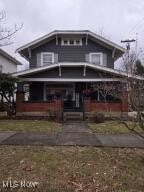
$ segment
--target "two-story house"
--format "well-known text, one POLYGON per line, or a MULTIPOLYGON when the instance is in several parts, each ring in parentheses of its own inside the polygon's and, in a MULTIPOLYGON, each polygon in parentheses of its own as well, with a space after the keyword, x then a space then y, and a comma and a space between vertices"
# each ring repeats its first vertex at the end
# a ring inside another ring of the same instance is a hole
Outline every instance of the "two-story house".
POLYGON ((48 116, 52 111, 58 119, 64 117, 67 115, 75 116, 77 113, 82 119, 86 118, 91 114, 95 112, 103 112, 116 114, 122 112, 128 112, 128 104, 126 95, 122 95, 121 97, 113 97, 110 93, 104 96, 103 85, 114 84, 118 89, 123 78, 123 74, 114 69, 114 62, 124 54, 125 49, 118 45, 88 30, 76 31, 62 31, 56 30, 17 49, 17 52, 22 56, 29 61, 31 67, 27 70, 21 71, 15 74, 14 75, 19 77, 21 82, 18 87, 17 96, 17 102, 16 107, 17 115, 48 116), (24 102, 24 90, 25 84, 29 86, 29 100, 24 102))

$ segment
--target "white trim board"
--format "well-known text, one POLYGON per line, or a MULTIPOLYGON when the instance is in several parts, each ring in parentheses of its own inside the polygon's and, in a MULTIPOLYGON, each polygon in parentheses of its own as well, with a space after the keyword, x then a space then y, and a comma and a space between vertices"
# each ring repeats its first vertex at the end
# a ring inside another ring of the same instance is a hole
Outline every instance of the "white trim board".
POLYGON ((90 79, 86 79, 82 78, 84 79, 76 78, 77 79, 71 78, 23 78, 20 80, 27 82, 102 82, 100 81, 105 82, 122 81, 122 79, 120 78, 100 78, 90 79))

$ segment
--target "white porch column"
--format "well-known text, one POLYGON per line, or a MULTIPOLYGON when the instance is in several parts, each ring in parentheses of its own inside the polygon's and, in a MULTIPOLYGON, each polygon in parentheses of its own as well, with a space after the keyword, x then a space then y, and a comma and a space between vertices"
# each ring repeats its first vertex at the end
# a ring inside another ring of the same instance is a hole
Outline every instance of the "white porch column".
POLYGON ((43 86, 43 100, 46 101, 46 83, 44 81, 43 86))

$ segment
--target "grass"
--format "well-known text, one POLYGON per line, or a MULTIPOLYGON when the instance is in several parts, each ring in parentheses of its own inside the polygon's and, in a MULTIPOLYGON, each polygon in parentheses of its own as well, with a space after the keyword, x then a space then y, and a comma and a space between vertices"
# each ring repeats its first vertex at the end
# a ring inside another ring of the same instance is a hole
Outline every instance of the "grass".
MULTIPOLYGON (((80 192, 78 191, 87 192, 142 192, 144 188, 144 150, 140 149, 123 149, 101 148, 103 149, 92 147, 25 147, 3 146, 0 149, 0 189, 2 189, 2 181, 7 179, 19 181, 23 180, 30 181, 35 181, 39 182, 38 188, 34 190, 36 192, 42 191, 45 192, 80 192), (25 169, 29 167, 31 169, 25 169)), ((34 191, 28 189, 20 189, 21 192, 27 191, 34 191)), ((19 191, 17 189, 12 191, 19 191)))
MULTIPOLYGON (((90 128, 91 132, 98 133, 110 133, 114 134, 123 133, 128 133, 131 131, 125 127, 126 126, 115 121, 106 121, 108 122, 100 123, 89 123, 89 130, 90 128)), ((135 129, 137 132, 142 132, 142 129, 141 128, 137 126, 135 129)), ((133 125, 133 123, 131 122, 126 122, 130 125, 133 125)))
POLYGON ((0 131, 23 131, 38 132, 49 133, 53 133, 57 132, 61 130, 61 125, 59 123, 43 120, 0 120, 0 131))

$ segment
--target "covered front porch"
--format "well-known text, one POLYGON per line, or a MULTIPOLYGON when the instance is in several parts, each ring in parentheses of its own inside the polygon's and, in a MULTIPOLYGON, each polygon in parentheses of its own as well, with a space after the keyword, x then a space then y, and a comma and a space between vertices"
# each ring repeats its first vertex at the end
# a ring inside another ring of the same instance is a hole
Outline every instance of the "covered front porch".
POLYGON ((62 82, 56 81, 58 82, 24 82, 20 84, 17 94, 17 103, 16 107, 17 115, 21 115, 44 116, 55 116, 58 120, 63 119, 64 112, 80 112, 82 115, 82 119, 86 119, 90 116, 95 113, 103 113, 110 116, 116 115, 124 113, 128 111, 128 100, 127 96, 126 91, 120 91, 123 85, 118 81, 107 81, 103 77, 103 81, 88 82, 84 81, 84 82, 80 81, 62 82))
POLYGON ((18 87, 17 94, 16 111, 17 115, 47 116, 52 115, 58 119, 62 119, 64 113, 72 112, 76 114, 77 113, 81 113, 82 119, 86 119, 90 115, 97 112, 104 113, 108 115, 114 114, 120 114, 128 111, 128 98, 126 90, 126 85, 123 80, 124 74, 120 73, 119 71, 101 66, 96 65, 87 63, 59 63, 48 66, 45 66, 20 72, 16 74, 20 79, 18 87))

